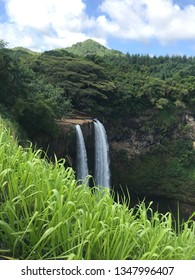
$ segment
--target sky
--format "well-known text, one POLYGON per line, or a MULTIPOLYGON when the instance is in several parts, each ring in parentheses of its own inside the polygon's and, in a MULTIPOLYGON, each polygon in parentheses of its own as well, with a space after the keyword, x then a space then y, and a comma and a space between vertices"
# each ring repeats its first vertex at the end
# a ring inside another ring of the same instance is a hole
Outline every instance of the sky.
POLYGON ((64 48, 91 38, 109 48, 131 54, 164 55, 180 55, 195 56, 195 0, 0 0, 0 38, 7 42, 9 48, 20 46, 28 48, 35 51, 43 51, 58 48, 64 48))

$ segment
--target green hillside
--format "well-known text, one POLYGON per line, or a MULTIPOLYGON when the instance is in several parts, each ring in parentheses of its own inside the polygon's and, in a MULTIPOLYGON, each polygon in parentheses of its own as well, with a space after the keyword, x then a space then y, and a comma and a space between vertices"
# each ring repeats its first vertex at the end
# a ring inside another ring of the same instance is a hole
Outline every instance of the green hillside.
POLYGON ((16 47, 12 48, 13 51, 17 51, 23 53, 27 53, 33 55, 37 55, 40 53, 36 52, 35 52, 27 48, 26 48, 19 46, 20 47, 16 47))
POLYGON ((102 57, 106 55, 123 56, 125 55, 121 52, 116 50, 109 49, 107 48, 95 41, 90 39, 86 40, 87 41, 77 43, 71 46, 72 47, 65 48, 65 50, 76 55, 81 56, 91 56, 96 55, 102 57))
POLYGON ((1 118, 0 123, 0 259, 7 259, 36 260, 47 259, 102 260, 108 260, 171 259, 195 259, 195 223, 190 220, 181 227, 177 234, 172 226, 172 214, 161 215, 143 204, 135 209, 129 209, 125 203, 123 205, 115 202, 112 197, 107 191, 101 191, 97 188, 91 189, 83 184, 79 186, 71 168, 64 169, 64 161, 53 164, 40 157, 41 153, 30 148, 21 148, 10 134, 9 130, 1 118))

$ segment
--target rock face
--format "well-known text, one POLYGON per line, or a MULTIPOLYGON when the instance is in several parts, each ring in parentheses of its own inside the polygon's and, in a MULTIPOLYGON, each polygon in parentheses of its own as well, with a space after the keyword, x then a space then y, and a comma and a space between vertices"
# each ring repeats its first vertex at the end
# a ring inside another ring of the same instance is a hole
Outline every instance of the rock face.
POLYGON ((47 154, 49 158, 53 159, 55 154, 58 159, 64 158, 66 161, 65 165, 68 166, 73 167, 74 170, 76 170, 76 134, 75 127, 78 123, 80 125, 83 133, 84 139, 87 144, 86 146, 89 157, 89 164, 93 169, 93 160, 90 155, 93 155, 93 151, 94 147, 93 142, 93 120, 89 118, 76 117, 69 119, 62 119, 57 121, 58 129, 57 134, 52 137, 53 138, 43 135, 36 137, 36 144, 38 148, 42 148, 47 154))
POLYGON ((159 111, 153 111, 155 110, 146 112, 144 115, 137 117, 133 117, 127 120, 125 124, 123 124, 125 127, 123 135, 118 140, 116 135, 110 135, 112 139, 111 142, 112 151, 125 153, 129 160, 136 159, 139 155, 143 155, 149 153, 154 149, 161 145, 167 140, 171 143, 180 139, 190 140, 192 143, 192 145, 195 145, 195 120, 193 116, 189 113, 185 113, 180 115, 175 116, 169 123, 159 117, 159 111))
POLYGON ((193 145, 194 147, 195 139, 195 119, 193 115, 189 113, 186 113, 184 117, 184 119, 188 127, 188 134, 189 138, 193 141, 193 145))
POLYGON ((125 193, 126 188, 132 194, 142 196, 162 196, 177 199, 184 202, 195 204, 195 120, 193 115, 189 113, 151 111, 147 111, 143 116, 129 118, 122 125, 124 134, 110 132, 110 140, 112 185, 117 192, 121 187, 125 193))

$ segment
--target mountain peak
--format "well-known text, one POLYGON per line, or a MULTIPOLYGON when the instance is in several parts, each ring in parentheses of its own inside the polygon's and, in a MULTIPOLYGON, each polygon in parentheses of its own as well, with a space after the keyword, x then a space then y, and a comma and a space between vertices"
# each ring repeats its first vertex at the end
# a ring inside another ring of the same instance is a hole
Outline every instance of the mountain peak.
POLYGON ((82 42, 80 42, 80 44, 87 45, 99 46, 100 47, 105 49, 107 48, 98 42, 92 39, 88 39, 82 42))
POLYGON ((91 39, 88 39, 82 42, 79 42, 75 44, 70 47, 66 48, 67 51, 72 53, 76 55, 82 56, 95 55, 101 56, 110 55, 123 55, 121 52, 109 49, 97 42, 91 39))

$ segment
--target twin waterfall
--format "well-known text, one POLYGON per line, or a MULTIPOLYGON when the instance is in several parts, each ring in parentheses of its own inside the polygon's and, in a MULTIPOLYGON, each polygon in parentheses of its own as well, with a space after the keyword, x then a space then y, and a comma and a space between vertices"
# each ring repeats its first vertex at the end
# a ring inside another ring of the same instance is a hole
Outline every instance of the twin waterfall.
MULTIPOLYGON (((95 170, 94 174, 95 184, 100 186, 101 187, 110 187, 110 183, 109 156, 109 149, 106 132, 104 127, 102 123, 96 119, 94 121, 95 147, 95 170)), ((76 125, 77 150, 77 178, 79 181, 83 181, 89 174, 88 168, 87 157, 86 149, 84 139, 80 125, 76 125)))

